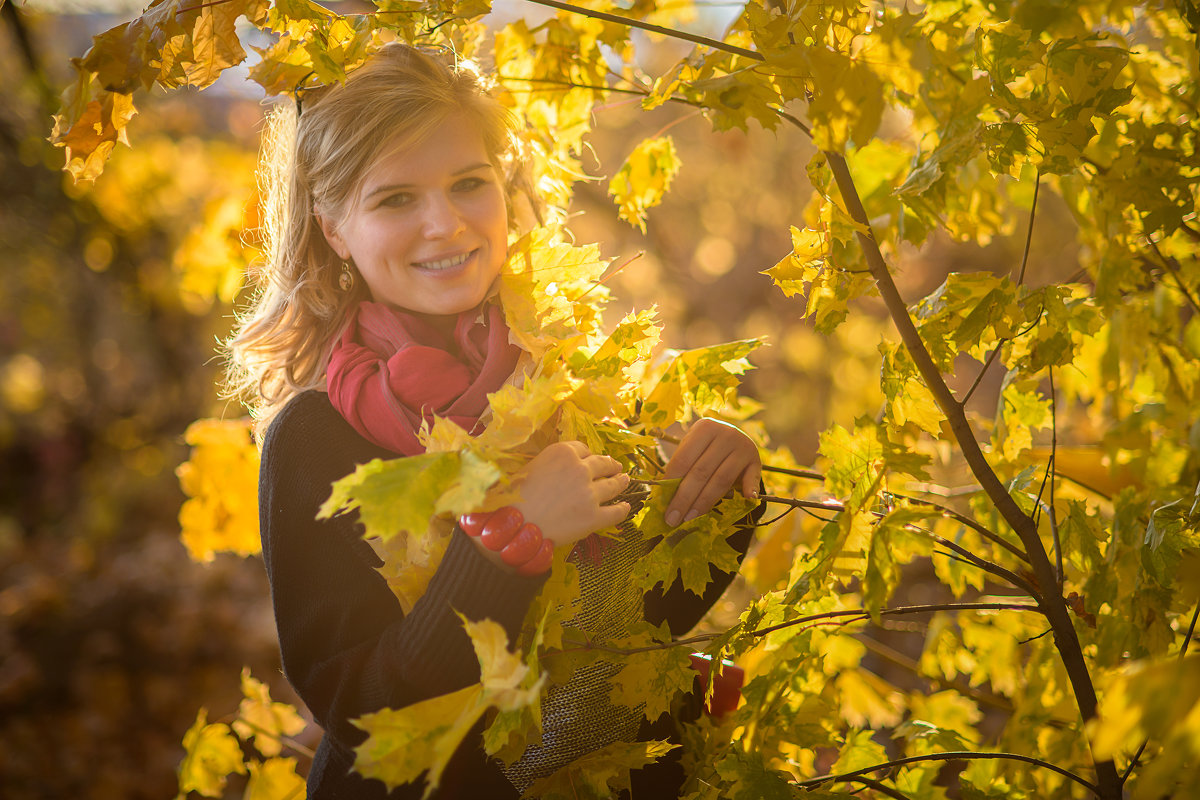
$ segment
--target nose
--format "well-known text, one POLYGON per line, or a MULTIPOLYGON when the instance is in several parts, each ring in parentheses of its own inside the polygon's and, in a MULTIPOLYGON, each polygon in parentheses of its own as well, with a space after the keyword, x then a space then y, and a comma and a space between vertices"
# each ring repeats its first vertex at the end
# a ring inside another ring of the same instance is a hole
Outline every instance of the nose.
POLYGON ((423 232, 426 238, 433 239, 444 239, 453 237, 466 228, 460 211, 449 196, 439 191, 428 195, 423 221, 423 232))

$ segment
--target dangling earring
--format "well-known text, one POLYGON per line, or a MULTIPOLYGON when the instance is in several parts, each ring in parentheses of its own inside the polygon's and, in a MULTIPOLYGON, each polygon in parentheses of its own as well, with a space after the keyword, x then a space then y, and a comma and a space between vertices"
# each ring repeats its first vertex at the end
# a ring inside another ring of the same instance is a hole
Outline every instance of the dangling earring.
POLYGON ((341 272, 338 279, 339 288, 344 292, 349 292, 354 288, 355 280, 353 273, 350 268, 349 263, 344 261, 341 268, 341 272))

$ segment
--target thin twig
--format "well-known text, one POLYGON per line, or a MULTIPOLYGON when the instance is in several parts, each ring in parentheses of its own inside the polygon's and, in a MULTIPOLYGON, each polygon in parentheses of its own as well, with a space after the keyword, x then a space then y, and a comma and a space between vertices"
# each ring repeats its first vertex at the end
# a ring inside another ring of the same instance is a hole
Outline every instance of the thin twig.
POLYGON ((908 796, 903 794, 897 789, 893 788, 873 779, 861 776, 850 779, 854 782, 862 784, 867 787, 871 788, 896 800, 912 800, 908 796))
MULTIPOLYGON (((600 651, 620 655, 631 655, 677 647, 701 644, 717 638, 724 633, 707 633, 635 648, 621 648, 590 640, 580 641, 564 639, 564 643, 573 646, 556 652, 556 654, 584 651, 600 651)), ((758 638, 789 627, 808 624, 836 624, 842 626, 871 619, 870 613, 864 609, 844 609, 805 616, 745 633, 745 637, 758 638)), ((1039 606, 1026 603, 947 603, 880 609, 880 616, 889 616, 950 611, 989 610, 994 611, 1014 610, 1039 612, 1039 606)))
POLYGON ((773 472, 803 478, 815 480, 824 480, 824 475, 818 472, 807 470, 800 470, 767 465, 763 465, 762 469, 766 472, 773 472))
POLYGON ((1003 347, 1007 342, 1008 338, 1001 338, 996 344, 994 348, 985 361, 982 367, 971 386, 963 398, 959 402, 959 406, 965 406, 981 382, 984 376, 993 362, 999 355, 1003 347))
POLYGON ((1099 787, 1076 774, 1051 763, 1033 757, 1009 753, 990 753, 974 751, 955 751, 914 756, 894 760, 842 774, 821 776, 796 782, 796 785, 802 788, 812 787, 831 782, 846 782, 861 775, 894 767, 924 761, 938 761, 988 759, 1006 759, 1026 762, 1053 771, 1085 787, 1097 795, 1101 795, 1099 787))
MULTIPOLYGON (((1040 595, 1032 584, 1017 574, 995 563, 981 557, 961 546, 927 530, 913 526, 906 527, 929 536, 936 542, 960 555, 962 559, 989 573, 1005 580, 1026 592, 1032 597, 1040 601, 1040 595)), ((845 512, 845 504, 838 500, 813 501, 762 494, 759 499, 763 501, 791 505, 800 508, 809 508, 837 512, 845 512)), ((878 511, 870 511, 878 518, 886 517, 886 512, 878 511)))
POLYGON ((967 516, 936 502, 892 492, 892 496, 903 499, 909 502, 936 508, 944 515, 975 531, 990 541, 1002 547, 1026 563, 1030 562, 1028 556, 1020 547, 1009 542, 977 521, 967 516))
POLYGON ((1036 172, 1035 187, 1031 207, 1027 234, 1017 284, 1019 286, 1023 284, 1030 251, 1034 222, 1040 186, 1040 169, 1036 172))
POLYGON ((646 31, 708 47, 759 61, 765 61, 765 57, 754 51, 703 36, 660 26, 627 17, 589 9, 556 0, 527 0, 533 3, 593 18, 641 29, 646 31))

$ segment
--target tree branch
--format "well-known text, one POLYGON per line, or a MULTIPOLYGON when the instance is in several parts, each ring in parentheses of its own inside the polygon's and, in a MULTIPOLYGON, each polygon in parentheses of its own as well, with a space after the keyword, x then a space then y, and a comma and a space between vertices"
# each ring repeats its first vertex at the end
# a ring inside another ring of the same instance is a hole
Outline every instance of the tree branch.
MULTIPOLYGON (((1032 604, 1010 603, 996 603, 949 603, 889 608, 878 611, 881 616, 891 616, 944 611, 995 610, 1039 611, 1040 607, 1032 604)), ((810 615, 752 631, 746 635, 756 638, 793 626, 814 622, 837 619, 845 617, 853 617, 842 624, 848 624, 858 621, 870 619, 870 614, 864 609, 850 609, 810 615)), ((709 638, 717 638, 715 633, 709 638)))
MULTIPOLYGON (((930 537, 936 542, 960 555, 962 559, 995 576, 1005 580, 1029 594, 1032 598, 1040 600, 1040 594, 1037 589, 1022 577, 1003 567, 979 556, 959 545, 924 529, 909 527, 930 537)), ((809 501, 764 494, 759 499, 766 502, 774 502, 809 509, 821 509, 826 511, 845 512, 845 504, 837 500, 817 501, 809 501)), ((879 518, 886 516, 886 512, 870 511, 879 518)))
POLYGON ((861 776, 850 779, 854 782, 862 784, 896 800, 910 800, 910 798, 902 793, 897 789, 893 788, 873 779, 861 776))
MULTIPOLYGON (((1072 686, 1082 718, 1086 721, 1097 715, 1097 697, 1074 625, 1061 593, 1053 591, 1057 584, 1057 577, 1032 518, 1019 507, 986 459, 961 406, 950 391, 924 343, 895 284, 870 227, 870 223, 845 160, 840 153, 824 152, 849 214, 866 232, 856 232, 873 277, 895 325, 919 372, 949 424, 952 434, 971 470, 997 510, 1017 535, 1025 549, 1038 587, 1043 590, 1041 606, 1055 635, 1056 645, 1072 686)), ((1117 800, 1122 793, 1119 778, 1112 760, 1096 762, 1097 775, 1105 800, 1117 800)))
POLYGON ((1076 774, 1043 760, 1023 755, 1008 753, 990 753, 974 751, 953 751, 901 758, 851 772, 835 775, 829 775, 798 781, 794 784, 802 788, 814 787, 831 782, 846 782, 867 773, 923 761, 937 761, 991 759, 1005 759, 1026 762, 1053 771, 1085 787, 1098 796, 1104 796, 1099 787, 1076 774))
POLYGON ((656 25, 631 18, 585 8, 556 0, 527 0, 533 3, 580 15, 644 30, 665 36, 686 41, 759 61, 765 61, 764 57, 757 52, 706 37, 656 25))
MULTIPOLYGON (((584 651, 598 651, 621 655, 629 655, 703 643, 716 639, 725 633, 706 633, 680 639, 632 648, 621 648, 590 640, 580 641, 564 639, 564 643, 573 646, 557 652, 564 653, 584 651)), ((748 637, 757 638, 797 625, 834 623, 840 625, 846 625, 870 619, 870 614, 864 609, 846 609, 804 616, 743 634, 748 637)), ((883 616, 903 615, 944 611, 995 610, 1040 611, 1039 606, 1031 604, 1011 603, 948 603, 881 609, 879 613, 883 616)))

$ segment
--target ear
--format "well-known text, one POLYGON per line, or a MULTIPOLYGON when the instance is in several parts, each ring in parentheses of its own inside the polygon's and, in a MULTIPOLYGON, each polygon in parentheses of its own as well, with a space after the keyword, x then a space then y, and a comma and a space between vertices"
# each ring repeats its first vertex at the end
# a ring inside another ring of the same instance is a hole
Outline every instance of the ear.
POLYGON ((343 261, 350 259, 350 251, 337 226, 318 210, 314 209, 314 215, 321 229, 328 244, 343 261))

